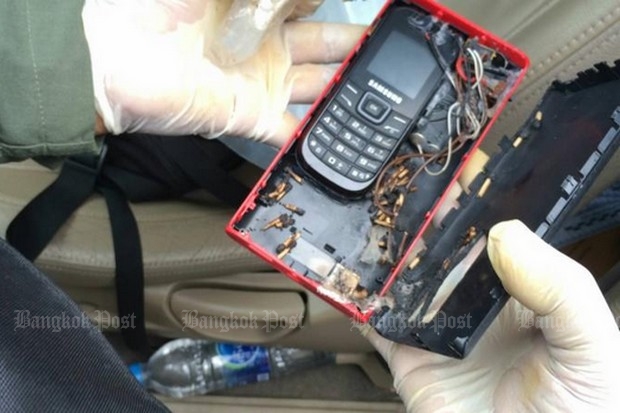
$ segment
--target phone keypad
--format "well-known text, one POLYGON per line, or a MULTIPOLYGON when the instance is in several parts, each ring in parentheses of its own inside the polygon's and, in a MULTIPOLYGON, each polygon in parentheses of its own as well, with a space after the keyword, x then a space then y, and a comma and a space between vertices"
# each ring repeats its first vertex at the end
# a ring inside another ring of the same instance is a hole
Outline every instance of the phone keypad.
POLYGON ((344 175, 350 170, 351 166, 330 152, 328 150, 322 160, 333 169, 338 172, 344 175))
POLYGON ((363 153, 379 161, 383 161, 386 160, 389 155, 390 152, 384 149, 382 149, 372 145, 367 145, 364 149, 363 153))
POLYGON ((347 121, 347 126, 355 133, 363 138, 368 139, 373 135, 373 131, 370 126, 366 124, 362 121, 360 119, 350 118, 348 122, 347 121))
POLYGON ((409 124, 409 119, 396 112, 386 103, 368 91, 364 93, 362 89, 347 81, 339 91, 334 99, 328 106, 312 129, 308 141, 308 145, 313 154, 332 170, 356 182, 366 182, 375 177, 385 163, 409 124), (379 123, 369 120, 368 111, 372 112, 375 117, 384 119, 379 123))
POLYGON ((324 146, 320 144, 316 136, 312 135, 311 134, 308 141, 308 145, 310 149, 318 158, 322 158, 324 154, 328 151, 327 150, 324 146))
POLYGON ((341 142, 336 141, 332 144, 332 148, 336 154, 340 156, 346 160, 350 162, 355 162, 359 155, 359 154, 341 142))
POLYGON ((338 136, 341 140, 357 151, 362 151, 365 145, 366 145, 366 141, 345 128, 346 129, 342 129, 338 136))
POLYGON ((342 126, 331 114, 327 113, 326 112, 321 119, 321 123, 330 131, 335 134, 336 134, 341 130, 342 126))
POLYGON ((397 141, 398 140, 389 138, 384 135, 379 133, 375 133, 372 138, 371 142, 376 145, 389 150, 393 149, 397 142, 397 141))
POLYGON ((378 172, 381 166, 381 163, 368 158, 362 155, 356 160, 355 164, 364 169, 373 173, 378 172))
POLYGON ((352 167, 347 175, 347 177, 348 177, 356 181, 362 182, 366 182, 372 178, 374 174, 364 171, 354 167, 352 167))
POLYGON ((329 111, 337 120, 344 124, 345 123, 349 120, 350 116, 346 110, 339 104, 337 102, 333 102, 330 106, 329 111))

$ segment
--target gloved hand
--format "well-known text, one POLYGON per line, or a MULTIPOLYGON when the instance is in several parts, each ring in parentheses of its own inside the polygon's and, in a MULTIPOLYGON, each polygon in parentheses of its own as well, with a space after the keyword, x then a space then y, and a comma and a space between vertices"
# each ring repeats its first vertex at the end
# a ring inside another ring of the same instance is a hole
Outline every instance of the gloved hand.
MULTIPOLYGON (((82 16, 91 55, 97 111, 109 131, 115 134, 137 131, 169 135, 201 134, 207 137, 215 137, 225 133, 244 136, 265 141, 277 146, 282 145, 296 128, 298 121, 285 110, 288 103, 310 103, 317 97, 335 71, 333 63, 342 61, 364 31, 362 26, 287 21, 283 25, 276 14, 285 12, 296 16, 312 12, 320 2, 316 0, 266 0, 258 3, 294 3, 292 7, 281 7, 271 18, 275 26, 267 31, 257 51, 248 60, 223 68, 222 51, 216 37, 227 29, 221 27, 233 0, 86 0, 82 16)), ((245 36, 256 36, 256 31, 247 29, 237 33, 241 42, 245 36)))
POLYGON ((490 232, 488 250, 491 261, 505 288, 513 297, 466 360, 457 360, 391 342, 381 337, 374 330, 366 329, 367 336, 387 361, 395 379, 395 387, 405 403, 408 412, 599 412, 618 411, 620 404, 620 332, 594 279, 586 269, 543 242, 518 221, 497 224, 490 232))

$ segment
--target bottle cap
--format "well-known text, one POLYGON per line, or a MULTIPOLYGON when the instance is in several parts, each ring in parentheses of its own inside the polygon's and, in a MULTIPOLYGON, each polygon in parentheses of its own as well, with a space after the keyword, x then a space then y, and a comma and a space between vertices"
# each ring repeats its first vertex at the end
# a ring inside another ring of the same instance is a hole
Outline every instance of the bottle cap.
POLYGON ((133 363, 128 366, 129 370, 136 379, 140 384, 144 385, 145 376, 144 373, 144 363, 136 362, 137 363, 133 363))

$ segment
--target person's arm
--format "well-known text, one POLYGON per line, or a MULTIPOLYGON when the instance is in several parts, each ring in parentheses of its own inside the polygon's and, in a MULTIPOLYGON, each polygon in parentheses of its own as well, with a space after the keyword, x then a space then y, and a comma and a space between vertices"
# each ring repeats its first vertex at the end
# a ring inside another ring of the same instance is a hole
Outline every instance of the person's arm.
POLYGON ((95 135, 95 112, 91 69, 88 47, 84 33, 81 14, 84 0, 24 0, 0 2, 0 111, 0 163, 40 156, 64 156, 97 150, 95 135))

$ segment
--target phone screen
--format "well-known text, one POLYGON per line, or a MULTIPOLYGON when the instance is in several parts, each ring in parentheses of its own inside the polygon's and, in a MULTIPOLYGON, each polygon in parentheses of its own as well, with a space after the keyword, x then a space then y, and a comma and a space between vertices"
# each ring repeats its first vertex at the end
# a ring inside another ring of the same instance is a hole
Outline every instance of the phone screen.
POLYGON ((430 78, 437 66, 436 61, 426 42, 409 37, 398 31, 393 31, 388 37, 368 66, 368 71, 412 99, 416 98, 425 84, 430 78), (407 83, 402 81, 408 79, 407 83))

